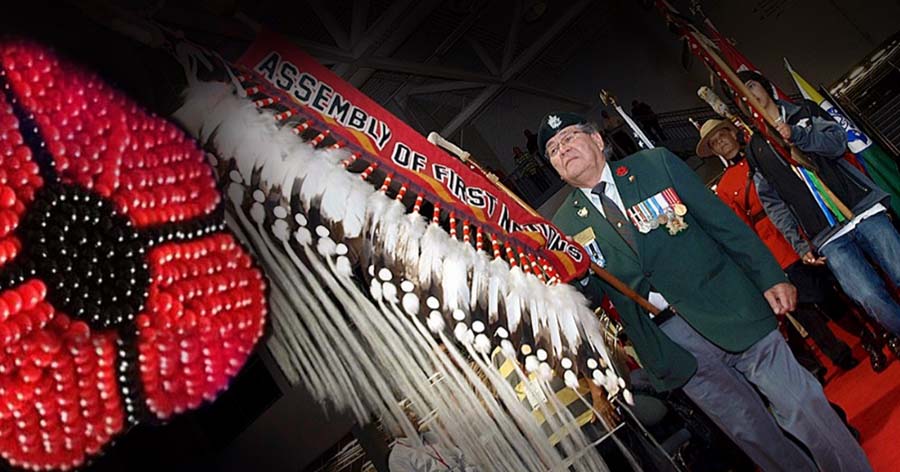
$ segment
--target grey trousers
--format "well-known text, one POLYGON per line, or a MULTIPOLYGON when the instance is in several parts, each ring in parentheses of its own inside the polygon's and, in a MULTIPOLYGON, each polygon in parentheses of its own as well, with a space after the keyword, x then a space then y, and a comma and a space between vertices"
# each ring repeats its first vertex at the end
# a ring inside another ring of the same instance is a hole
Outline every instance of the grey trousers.
POLYGON ((862 449, 830 406, 820 385, 810 373, 798 364, 779 332, 774 330, 748 349, 737 354, 724 351, 707 340, 678 315, 662 324, 661 329, 674 341, 693 354, 698 362, 697 372, 682 389, 763 471, 815 471, 832 472, 860 472, 872 470, 862 449), (783 433, 782 429, 798 439, 811 453, 812 459, 783 433), (751 384, 770 401, 771 415, 762 400, 751 384))

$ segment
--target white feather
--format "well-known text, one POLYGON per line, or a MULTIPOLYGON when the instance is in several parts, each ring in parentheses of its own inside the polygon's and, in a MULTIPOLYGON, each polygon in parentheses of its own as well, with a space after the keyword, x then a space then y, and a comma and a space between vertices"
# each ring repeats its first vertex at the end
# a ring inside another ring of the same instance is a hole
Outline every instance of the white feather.
POLYGON ((372 192, 369 196, 366 203, 366 222, 365 227, 368 239, 374 243, 376 233, 382 223, 387 206, 390 201, 382 192, 372 192))
POLYGON ((314 158, 309 146, 301 142, 292 133, 281 130, 267 129, 263 132, 272 132, 267 141, 269 145, 259 150, 261 158, 257 160, 259 167, 259 177, 260 181, 271 187, 280 187, 282 195, 290 197, 293 186, 293 180, 304 176, 305 165, 314 158))
POLYGON ((330 221, 337 223, 342 221, 348 205, 352 206, 364 204, 365 200, 358 202, 348 201, 348 196, 351 195, 351 190, 356 182, 350 174, 338 166, 326 176, 325 188, 320 207, 321 214, 330 221))
POLYGON ((461 243, 451 239, 447 243, 443 261, 441 286, 443 298, 444 308, 452 311, 459 309, 468 312, 469 291, 468 278, 468 250, 472 250, 471 246, 465 246, 461 243))
POLYGON ((471 258, 471 286, 469 303, 473 311, 479 307, 483 309, 487 308, 488 291, 489 283, 489 261, 486 255, 483 251, 477 251, 471 258))
POLYGON ((422 217, 416 213, 410 213, 403 219, 407 220, 401 226, 397 249, 399 256, 399 261, 404 269, 405 277, 411 280, 419 280, 418 270, 419 268, 418 263, 420 256, 420 244, 423 236, 428 225, 422 217))
POLYGON ((549 364, 545 362, 540 362, 538 370, 538 376, 541 380, 546 381, 550 381, 554 375, 552 369, 549 364))
POLYGON ((326 160, 313 158, 308 162, 306 175, 303 178, 300 189, 300 194, 301 202, 305 210, 308 211, 312 208, 313 201, 318 199, 324 193, 327 183, 327 179, 330 173, 334 171, 333 166, 326 160))
MULTIPOLYGON (((279 184, 282 189, 282 194, 286 196, 292 196, 296 182, 301 181, 305 178, 308 168, 308 164, 313 158, 313 150, 305 143, 300 142, 296 139, 297 143, 287 148, 282 162, 280 166, 271 168, 275 175, 270 176, 265 169, 266 177, 279 184)), ((278 132, 283 134, 283 130, 278 132)), ((268 163, 263 167, 268 167, 268 163)))
POLYGON ((509 271, 509 276, 508 289, 505 300, 505 304, 507 313, 507 327, 510 332, 515 332, 520 324, 523 315, 524 303, 529 297, 524 274, 519 266, 514 266, 509 271))
POLYGON ((227 117, 218 128, 214 138, 214 143, 221 156, 234 157, 239 171, 245 182, 249 184, 253 169, 259 167, 264 155, 280 155, 280 150, 272 150, 271 145, 271 138, 277 130, 274 121, 268 117, 258 112, 251 102, 240 101, 236 107, 219 106, 227 117))
POLYGON ((426 229, 421 241, 420 248, 421 248, 420 255, 418 262, 418 271, 419 285, 426 290, 430 288, 433 284, 437 285, 440 284, 443 255, 449 238, 440 226, 434 223, 430 223, 426 229))
MULTIPOLYGON (((230 84, 218 82, 196 82, 183 91, 183 104, 171 116, 181 123, 188 132, 194 136, 200 136, 202 126, 210 124, 210 113, 216 105, 224 99, 231 96, 234 89, 230 84)), ((214 123, 215 127, 219 123, 214 123)))
POLYGON ((495 258, 489 262, 488 267, 489 276, 488 280, 487 297, 488 305, 489 323, 493 325, 498 321, 500 300, 504 298, 508 290, 509 270, 508 264, 500 258, 495 258))
POLYGON ((403 227, 407 224, 407 220, 403 217, 405 209, 401 203, 394 200, 389 200, 385 206, 375 236, 375 240, 381 244, 383 252, 389 259, 391 263, 395 263, 399 258, 398 249, 403 227))
POLYGON ((541 282, 530 272, 524 272, 525 283, 528 287, 527 307, 529 312, 533 336, 537 339, 540 334, 542 334, 544 329, 549 328, 548 317, 548 310, 547 306, 548 302, 545 291, 547 286, 541 282))
POLYGON ((548 287, 549 299, 555 302, 556 321, 558 322, 560 328, 568 350, 573 352, 577 352, 581 341, 577 319, 578 314, 579 316, 594 318, 593 313, 583 305, 579 305, 578 301, 585 299, 573 286, 566 284, 557 284, 551 287, 548 287))
POLYGON ((370 186, 362 182, 356 182, 354 179, 353 185, 347 195, 344 205, 344 213, 341 220, 346 238, 352 239, 361 235, 364 224, 366 212, 366 208, 365 204, 368 200, 369 195, 375 193, 374 189, 370 186))

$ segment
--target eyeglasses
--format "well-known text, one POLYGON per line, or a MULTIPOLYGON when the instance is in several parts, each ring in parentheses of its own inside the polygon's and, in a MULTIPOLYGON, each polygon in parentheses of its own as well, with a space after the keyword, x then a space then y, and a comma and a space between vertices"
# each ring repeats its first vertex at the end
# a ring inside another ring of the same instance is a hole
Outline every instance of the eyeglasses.
POLYGON ((550 145, 547 149, 547 154, 549 158, 555 157, 560 151, 564 145, 566 146, 570 144, 574 139, 576 135, 581 134, 588 134, 581 131, 572 131, 562 136, 554 143, 550 145))

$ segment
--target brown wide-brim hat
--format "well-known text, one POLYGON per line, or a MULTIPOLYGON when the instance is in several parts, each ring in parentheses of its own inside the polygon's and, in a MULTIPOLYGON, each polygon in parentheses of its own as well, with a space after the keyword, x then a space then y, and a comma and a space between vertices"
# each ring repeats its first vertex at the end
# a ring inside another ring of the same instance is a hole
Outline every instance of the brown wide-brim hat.
POLYGON ((709 138, 717 131, 724 128, 729 129, 738 134, 738 130, 733 124, 727 120, 709 119, 701 126, 700 133, 700 139, 696 148, 696 155, 700 157, 709 157, 717 154, 709 147, 709 138))

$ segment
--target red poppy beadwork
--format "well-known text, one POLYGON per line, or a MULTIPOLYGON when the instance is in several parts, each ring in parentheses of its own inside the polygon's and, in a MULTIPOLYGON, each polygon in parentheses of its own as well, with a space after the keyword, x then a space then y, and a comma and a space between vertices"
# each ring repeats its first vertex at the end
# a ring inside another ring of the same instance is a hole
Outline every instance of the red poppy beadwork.
POLYGON ((266 311, 265 280, 248 254, 224 228, 224 217, 213 174, 196 145, 178 127, 145 111, 91 73, 60 59, 43 46, 25 41, 0 42, 0 332, 0 456, 11 466, 35 470, 68 469, 80 466, 117 435, 138 422, 163 420, 213 399, 237 373, 263 332, 266 311))
POLYGON ((623 166, 620 166, 616 168, 616 175, 620 177, 627 175, 628 171, 627 167, 623 166))

